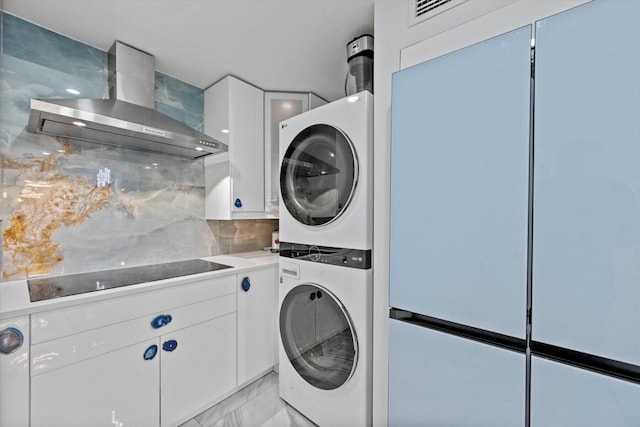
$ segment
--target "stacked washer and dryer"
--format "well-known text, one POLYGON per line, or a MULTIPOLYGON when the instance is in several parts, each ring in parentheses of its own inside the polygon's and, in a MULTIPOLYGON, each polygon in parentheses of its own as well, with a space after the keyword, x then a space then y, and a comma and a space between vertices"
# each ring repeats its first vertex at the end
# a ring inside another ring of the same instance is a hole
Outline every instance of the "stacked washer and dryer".
POLYGON ((366 90, 280 122, 280 267, 279 318, 280 340, 279 353, 280 397, 319 426, 366 426, 371 424, 372 400, 372 285, 371 253, 373 229, 372 225, 373 95, 366 90))

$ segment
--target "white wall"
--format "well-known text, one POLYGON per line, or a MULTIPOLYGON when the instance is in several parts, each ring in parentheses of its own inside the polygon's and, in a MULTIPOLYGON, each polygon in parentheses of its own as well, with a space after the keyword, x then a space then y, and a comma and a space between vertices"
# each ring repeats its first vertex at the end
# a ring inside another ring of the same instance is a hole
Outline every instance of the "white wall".
POLYGON ((389 215, 391 104, 391 75, 396 71, 534 22, 540 19, 589 1, 583 0, 471 0, 419 24, 408 27, 410 0, 375 0, 375 32, 374 89, 375 93, 374 116, 374 239, 373 255, 374 275, 374 299, 373 426, 386 426, 388 417, 388 345, 389 323, 388 319, 389 303, 389 215))

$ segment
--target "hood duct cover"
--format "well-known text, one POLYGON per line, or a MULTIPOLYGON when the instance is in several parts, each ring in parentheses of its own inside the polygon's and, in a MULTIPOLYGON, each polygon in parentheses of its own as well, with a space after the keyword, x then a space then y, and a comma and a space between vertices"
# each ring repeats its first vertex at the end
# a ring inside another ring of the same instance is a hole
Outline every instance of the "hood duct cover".
POLYGON ((37 133, 107 144, 145 151, 156 152, 194 159, 206 155, 227 151, 227 145, 155 110, 155 60, 153 56, 116 41, 110 50, 108 55, 109 89, 110 99, 32 99, 30 116, 27 128, 28 132, 37 133))

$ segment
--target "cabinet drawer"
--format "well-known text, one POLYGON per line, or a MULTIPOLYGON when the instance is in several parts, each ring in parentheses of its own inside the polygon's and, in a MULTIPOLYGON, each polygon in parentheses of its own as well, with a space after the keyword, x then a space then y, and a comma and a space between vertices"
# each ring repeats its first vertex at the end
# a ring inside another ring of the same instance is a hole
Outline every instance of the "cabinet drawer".
POLYGON ((32 315, 31 328, 31 344, 37 344, 78 333, 119 323, 129 320, 151 315, 177 307, 181 307, 201 301, 235 293, 235 275, 206 279, 169 288, 126 296, 49 311, 32 315))
MULTIPOLYGON (((199 323, 235 312, 236 306, 236 297, 234 293, 217 298, 206 300, 198 303, 180 307, 131 320, 33 345, 31 349, 31 376, 35 376, 110 352, 155 337, 176 331, 199 323), (151 320, 158 314, 169 314, 172 318, 170 323, 155 330, 151 325, 151 320)), ((143 359, 143 352, 138 356, 143 359)))

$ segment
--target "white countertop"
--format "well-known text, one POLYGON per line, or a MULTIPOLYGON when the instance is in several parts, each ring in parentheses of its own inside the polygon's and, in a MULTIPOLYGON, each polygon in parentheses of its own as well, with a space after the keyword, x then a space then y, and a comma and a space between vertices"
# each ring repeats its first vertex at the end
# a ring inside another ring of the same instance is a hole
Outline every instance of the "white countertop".
POLYGON ((134 294, 151 290, 170 287, 192 282, 207 277, 220 277, 257 269, 278 263, 278 254, 264 251, 251 252, 207 257, 201 259, 231 266, 232 268, 197 274, 127 286, 75 295, 68 296, 35 302, 31 302, 28 291, 27 280, 19 280, 0 283, 0 319, 4 319, 48 310, 134 294))

